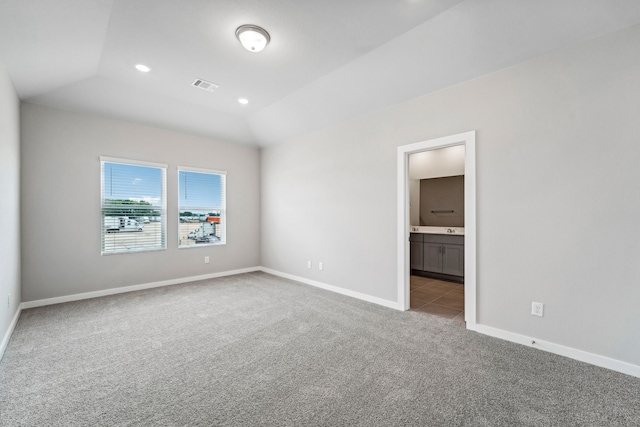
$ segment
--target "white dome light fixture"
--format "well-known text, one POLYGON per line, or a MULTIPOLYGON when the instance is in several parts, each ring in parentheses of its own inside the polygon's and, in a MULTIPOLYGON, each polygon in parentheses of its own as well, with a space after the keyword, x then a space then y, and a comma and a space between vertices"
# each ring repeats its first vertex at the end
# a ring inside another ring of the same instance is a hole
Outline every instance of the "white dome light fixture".
POLYGON ((257 53, 263 50, 267 46, 270 41, 270 36, 268 32, 259 26, 253 25, 242 25, 236 29, 236 36, 243 46, 248 51, 257 53))

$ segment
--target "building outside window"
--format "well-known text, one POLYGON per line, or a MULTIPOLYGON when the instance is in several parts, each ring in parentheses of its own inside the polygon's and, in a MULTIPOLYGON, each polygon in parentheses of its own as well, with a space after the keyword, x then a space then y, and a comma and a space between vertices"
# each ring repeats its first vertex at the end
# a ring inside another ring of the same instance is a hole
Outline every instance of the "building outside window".
POLYGON ((162 250, 166 248, 166 165, 147 162, 101 157, 101 251, 102 255, 143 251, 162 250))
POLYGON ((179 221, 178 226, 179 248, 226 244, 226 172, 196 168, 178 167, 178 184, 179 190, 178 211, 179 221))

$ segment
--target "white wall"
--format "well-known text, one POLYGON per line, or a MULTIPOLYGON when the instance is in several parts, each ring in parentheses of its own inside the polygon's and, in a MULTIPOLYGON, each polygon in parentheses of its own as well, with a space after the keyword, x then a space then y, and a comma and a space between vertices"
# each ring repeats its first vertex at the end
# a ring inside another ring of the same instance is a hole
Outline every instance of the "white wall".
POLYGON ((477 129, 478 323, 640 365, 640 287, 637 282, 640 275, 640 150, 637 139, 640 132, 640 27, 636 27, 533 60, 326 130, 262 151, 262 263, 265 267, 392 301, 396 299, 396 148, 400 145, 477 129), (545 318, 531 317, 531 301, 545 302, 545 318), (324 261, 324 271, 306 269, 305 260, 324 261))
POLYGON ((19 307, 21 295, 20 290, 20 217, 19 210, 20 204, 19 193, 20 161, 19 102, 16 92, 3 64, 0 62, 0 342, 2 342, 19 307), (7 296, 11 294, 11 305, 7 304, 7 296))
POLYGON ((159 129, 23 103, 22 108, 22 282, 23 302, 201 275, 259 266, 260 241, 259 224, 259 153, 257 149, 159 129), (168 218, 166 251, 100 256, 100 156, 151 161, 169 164, 167 178, 168 218), (222 246, 177 249, 177 165, 227 171, 227 244, 222 246), (206 255, 211 256, 211 264, 203 264, 206 255))

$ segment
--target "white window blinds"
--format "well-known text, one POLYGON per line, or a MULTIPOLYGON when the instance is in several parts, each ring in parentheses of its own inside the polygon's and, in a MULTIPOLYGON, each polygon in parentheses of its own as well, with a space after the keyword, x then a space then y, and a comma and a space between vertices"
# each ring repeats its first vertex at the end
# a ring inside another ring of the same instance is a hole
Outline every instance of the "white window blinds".
POLYGON ((178 226, 179 248, 196 247, 206 245, 218 245, 226 243, 226 172, 192 168, 178 167, 178 177, 179 197, 178 204, 179 222, 178 226))
POLYGON ((109 254, 166 249, 166 165, 109 158, 102 157, 101 162, 101 207, 102 211, 101 222, 101 254, 109 254))

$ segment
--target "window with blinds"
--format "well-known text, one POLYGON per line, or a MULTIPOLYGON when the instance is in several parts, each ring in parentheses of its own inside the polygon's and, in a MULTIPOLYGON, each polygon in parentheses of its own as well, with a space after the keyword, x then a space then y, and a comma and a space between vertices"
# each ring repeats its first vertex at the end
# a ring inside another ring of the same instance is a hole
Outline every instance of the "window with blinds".
POLYGON ((158 250, 166 249, 166 165, 101 157, 101 207, 102 211, 101 222, 101 254, 110 254, 158 250))
POLYGON ((218 245, 226 243, 226 172, 182 167, 178 167, 178 182, 179 196, 178 205, 179 217, 178 232, 180 248, 193 247, 208 245, 218 245))

